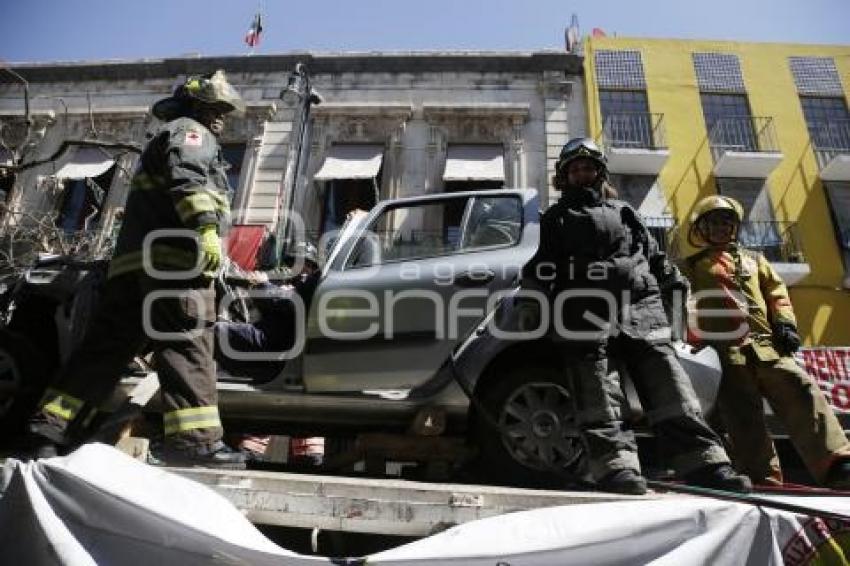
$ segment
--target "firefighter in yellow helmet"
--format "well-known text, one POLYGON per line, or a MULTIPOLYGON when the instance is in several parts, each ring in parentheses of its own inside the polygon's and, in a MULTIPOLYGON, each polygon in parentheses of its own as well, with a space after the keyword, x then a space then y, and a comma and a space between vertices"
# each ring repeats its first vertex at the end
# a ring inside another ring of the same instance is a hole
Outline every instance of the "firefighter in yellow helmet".
POLYGON ((168 464, 235 468, 244 467, 244 456, 224 445, 218 410, 212 331, 215 313, 212 279, 222 261, 220 234, 229 221, 230 189, 218 139, 223 130, 225 115, 244 111, 244 103, 221 71, 190 77, 175 89, 174 94, 155 103, 150 112, 164 123, 145 148, 132 181, 115 252, 109 264, 108 279, 87 336, 55 379, 28 427, 32 451, 42 455, 83 442, 90 436, 89 422, 100 404, 110 396, 128 362, 147 344, 152 347, 162 393, 165 440, 162 458, 168 464))
POLYGON ((743 215, 742 206, 732 198, 717 195, 704 198, 696 206, 683 233, 688 251, 680 261, 682 270, 690 279, 694 310, 689 331, 691 341, 713 346, 718 350, 724 368, 718 401, 720 415, 731 440, 733 460, 737 468, 758 484, 780 484, 783 480, 780 463, 765 422, 763 403, 765 398, 786 429, 796 449, 815 480, 829 487, 846 489, 850 487, 850 445, 838 421, 817 385, 795 361, 792 355, 801 345, 796 320, 786 286, 765 257, 742 246, 737 238, 743 215))

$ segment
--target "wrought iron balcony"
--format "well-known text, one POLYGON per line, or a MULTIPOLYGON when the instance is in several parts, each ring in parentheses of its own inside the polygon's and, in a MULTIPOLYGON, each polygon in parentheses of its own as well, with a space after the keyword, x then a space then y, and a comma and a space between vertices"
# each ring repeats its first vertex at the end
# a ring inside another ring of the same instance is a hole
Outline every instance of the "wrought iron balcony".
POLYGON ((607 116, 603 127, 603 142, 607 151, 609 162, 609 170, 614 173, 623 174, 657 175, 669 156, 662 114, 642 113, 616 113, 607 116))
POLYGON ((665 216, 649 217, 645 216, 643 219, 650 233, 656 240, 661 250, 667 250, 670 240, 669 236, 672 228, 676 225, 676 219, 670 216, 665 216))
POLYGON ((709 132, 709 142, 714 160, 714 174, 719 177, 742 178, 766 178, 781 161, 783 157, 779 149, 772 117, 759 117, 743 116, 716 119, 709 132))
POLYGON ((783 279, 787 285, 792 285, 798 282, 811 272, 803 253, 798 231, 797 224, 793 222, 769 221, 747 221, 740 226, 738 238, 742 245, 749 249, 760 252, 770 261, 777 272, 783 279))
POLYGON ((808 126, 813 148, 816 154, 821 173, 821 179, 829 181, 850 181, 850 120, 833 120, 812 123, 808 126))
POLYGON ((769 221, 745 221, 739 229, 739 241, 746 247, 760 252, 769 260, 773 262, 796 263, 804 263, 805 259, 799 241, 797 224, 793 222, 769 221))

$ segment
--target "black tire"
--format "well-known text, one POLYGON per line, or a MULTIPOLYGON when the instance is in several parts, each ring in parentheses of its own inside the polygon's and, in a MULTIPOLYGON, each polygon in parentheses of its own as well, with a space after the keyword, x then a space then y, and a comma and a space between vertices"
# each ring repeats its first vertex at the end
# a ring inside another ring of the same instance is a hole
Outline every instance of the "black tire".
POLYGON ((6 331, 0 331, 0 428, 3 432, 0 442, 7 444, 14 439, 15 434, 21 431, 25 423, 35 409, 45 390, 51 371, 44 358, 32 344, 25 337, 6 331))
POLYGON ((565 487, 581 479, 585 458, 575 418, 574 404, 562 372, 559 368, 544 365, 507 366, 478 386, 477 393, 481 406, 473 410, 473 424, 475 437, 479 450, 479 473, 484 479, 502 484, 530 487, 565 487), (482 407, 498 423, 501 432, 494 430, 494 424, 481 414, 482 407))

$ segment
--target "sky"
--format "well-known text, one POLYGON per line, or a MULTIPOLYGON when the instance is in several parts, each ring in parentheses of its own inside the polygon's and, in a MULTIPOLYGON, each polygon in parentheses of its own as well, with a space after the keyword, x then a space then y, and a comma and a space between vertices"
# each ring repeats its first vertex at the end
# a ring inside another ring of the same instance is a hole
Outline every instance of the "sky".
POLYGON ((50 62, 84 60, 133 60, 199 54, 204 56, 249 54, 250 50, 242 41, 258 8, 263 14, 263 33, 257 55, 303 51, 326 52, 352 51, 519 50, 563 49, 565 30, 573 13, 578 15, 582 34, 600 27, 607 35, 793 43, 850 44, 850 0, 643 0, 589 0, 312 0, 298 2, 279 0, 0 0, 0 62, 50 62))

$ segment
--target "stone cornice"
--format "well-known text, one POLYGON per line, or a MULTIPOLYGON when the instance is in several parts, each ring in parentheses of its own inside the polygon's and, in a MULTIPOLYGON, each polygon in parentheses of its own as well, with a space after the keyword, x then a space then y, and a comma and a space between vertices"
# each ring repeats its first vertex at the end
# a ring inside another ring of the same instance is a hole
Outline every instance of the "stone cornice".
POLYGON ((313 107, 312 112, 316 117, 335 116, 344 116, 348 117, 353 116, 386 117, 406 120, 410 118, 413 112, 413 106, 409 104, 389 103, 323 103, 320 105, 313 107))
MULTIPOLYGON (((93 106, 92 113, 96 116, 106 119, 111 118, 122 119, 132 117, 143 117, 149 114, 150 106, 93 106)), ((246 115, 252 116, 267 115, 273 115, 278 105, 277 101, 263 100, 261 101, 245 101, 246 107, 246 115)), ((31 116, 34 118, 38 116, 47 116, 53 118, 60 118, 67 113, 63 110, 58 111, 51 109, 36 108, 31 110, 31 116)), ((0 117, 24 117, 24 108, 0 108, 0 117)), ((88 108, 80 107, 72 107, 67 110, 68 117, 72 118, 87 117, 89 113, 88 108)))
POLYGON ((529 116, 530 108, 528 104, 497 103, 477 103, 475 104, 427 104, 423 105, 423 114, 426 119, 437 117, 448 116, 474 118, 499 117, 525 119, 529 116))
MULTIPOLYGON (((132 61, 107 61, 17 64, 12 68, 31 83, 48 82, 72 82, 90 80, 142 80, 173 77, 184 74, 207 72, 221 67, 230 73, 255 73, 288 72, 299 62, 306 64, 312 75, 346 73, 489 72, 508 72, 529 73, 557 71, 578 75, 582 73, 582 57, 552 50, 536 52, 421 52, 399 53, 291 53, 275 55, 251 55, 208 57, 190 57, 132 61)), ((15 80, 6 74, 0 74, 0 83, 11 83, 15 80)))

